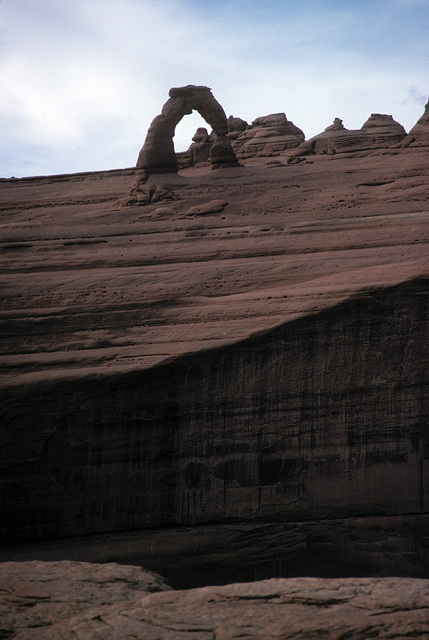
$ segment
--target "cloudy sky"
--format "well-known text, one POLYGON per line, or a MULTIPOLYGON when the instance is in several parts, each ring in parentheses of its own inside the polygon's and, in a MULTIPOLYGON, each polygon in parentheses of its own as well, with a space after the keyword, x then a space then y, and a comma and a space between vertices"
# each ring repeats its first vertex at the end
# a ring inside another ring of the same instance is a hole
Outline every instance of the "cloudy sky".
MULTIPOLYGON (((249 122, 260 116, 283 111, 309 138, 323 130, 336 117, 341 117, 347 129, 360 128, 372 112, 389 113, 409 131, 423 112, 429 93, 429 0, 0 0, 0 177, 39 175, 133 166, 152 119, 159 113, 171 87, 193 84, 209 85, 228 115, 240 116, 249 122)), ((178 151, 186 149, 196 128, 205 124, 197 113, 185 117, 176 129, 175 144, 178 151)))

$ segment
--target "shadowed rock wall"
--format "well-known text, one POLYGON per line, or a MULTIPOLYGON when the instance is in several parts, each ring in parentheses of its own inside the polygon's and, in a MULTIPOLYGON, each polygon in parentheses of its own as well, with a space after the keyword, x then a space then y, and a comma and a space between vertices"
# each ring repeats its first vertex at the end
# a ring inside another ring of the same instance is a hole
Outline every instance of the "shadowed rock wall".
POLYGON ((3 395, 1 499, 3 509, 2 533, 4 537, 59 536, 178 523, 206 523, 231 520, 314 518, 380 514, 420 513, 428 510, 429 441, 427 423, 427 317, 428 289, 426 280, 416 280, 388 289, 368 292, 366 296, 350 300, 320 314, 300 319, 232 346, 182 357, 152 369, 109 379, 100 377, 38 385, 3 395))

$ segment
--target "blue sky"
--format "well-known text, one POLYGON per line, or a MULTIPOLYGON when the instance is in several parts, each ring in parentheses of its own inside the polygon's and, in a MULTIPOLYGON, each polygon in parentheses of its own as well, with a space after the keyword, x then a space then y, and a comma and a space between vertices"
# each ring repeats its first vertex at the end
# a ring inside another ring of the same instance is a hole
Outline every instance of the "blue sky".
MULTIPOLYGON (((389 113, 409 130, 421 115, 429 93, 429 0, 22 0, 0 0, 0 177, 38 175, 133 166, 152 119, 159 113, 171 87, 192 84, 208 85, 228 115, 240 116, 248 121, 270 113, 283 112, 310 137, 321 131, 339 116, 347 128, 360 128, 372 112, 389 113)), ((179 122, 175 138, 176 150, 186 150, 197 127, 206 125, 197 113, 179 122)))

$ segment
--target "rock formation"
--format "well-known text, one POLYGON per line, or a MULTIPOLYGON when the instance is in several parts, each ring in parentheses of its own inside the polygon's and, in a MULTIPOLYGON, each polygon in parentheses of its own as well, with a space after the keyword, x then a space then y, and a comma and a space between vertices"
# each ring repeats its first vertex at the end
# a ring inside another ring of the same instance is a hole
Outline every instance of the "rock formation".
POLYGON ((424 580, 400 579, 362 579, 322 580, 314 578, 277 579, 245 584, 212 587, 176 592, 167 589, 158 578, 133 567, 114 565, 94 566, 75 563, 57 563, 45 565, 41 563, 8 563, 0 567, 2 586, 0 593, 0 610, 2 614, 2 637, 20 640, 73 640, 77 638, 107 638, 111 640, 130 638, 169 640, 203 640, 241 638, 256 640, 300 639, 307 640, 323 637, 327 640, 342 638, 426 638, 429 634, 429 582, 424 580))
POLYGON ((285 151, 296 147, 303 142, 305 137, 303 132, 290 121, 288 121, 284 113, 280 113, 256 118, 251 125, 246 128, 236 135, 238 126, 242 127, 241 122, 237 124, 237 119, 230 120, 231 133, 230 136, 233 141, 233 148, 238 158, 242 159, 254 157, 268 157, 278 155, 285 151))
POLYGON ((163 562, 177 576, 179 567, 194 568, 202 581, 206 565, 227 567, 219 580, 309 574, 338 574, 428 576, 428 528, 427 317, 429 160, 425 147, 397 147, 352 154, 314 154, 312 161, 290 166, 280 163, 285 156, 251 158, 232 170, 214 171, 205 166, 158 176, 136 169, 0 181, 1 366, 0 481, 3 537, 9 559, 33 546, 33 559, 46 550, 114 560, 163 562), (119 201, 135 186, 135 201, 122 208, 119 201))
POLYGON ((425 147, 429 146, 429 99, 425 106, 425 111, 421 117, 410 131, 403 141, 403 147, 425 147))
POLYGON ((249 128, 248 123, 244 120, 238 117, 231 116, 230 115, 227 120, 228 130, 228 135, 231 140, 235 140, 242 132, 249 128))
POLYGON ((183 116, 197 110, 204 119, 212 126, 215 136, 210 157, 211 164, 215 166, 237 163, 237 159, 232 149, 231 143, 227 137, 228 129, 225 112, 221 106, 215 99, 208 87, 189 85, 185 87, 172 88, 169 93, 170 98, 163 107, 161 114, 156 117, 151 124, 144 144, 138 157, 137 167, 152 172, 177 171, 177 161, 174 149, 173 139, 176 126, 183 116))
POLYGON ((304 142, 294 151, 290 155, 291 157, 312 154, 333 154, 339 152, 349 152, 383 148, 395 146, 405 138, 406 133, 402 125, 393 120, 392 115, 380 114, 371 114, 370 118, 364 123, 360 130, 349 130, 344 127, 341 118, 335 118, 333 124, 327 127, 323 132, 304 142))
MULTIPOLYGON (((250 126, 244 119, 231 116, 227 119, 228 131, 228 138, 232 143, 232 147, 238 158, 244 159, 276 156, 301 144, 305 137, 302 131, 286 118, 284 112, 256 118, 250 126)), ((203 161, 209 149, 213 148, 213 155, 216 155, 216 148, 212 146, 214 142, 213 136, 207 136, 202 147, 197 130, 197 144, 192 144, 188 151, 177 155, 179 166, 183 168, 194 166, 198 162, 203 161)))

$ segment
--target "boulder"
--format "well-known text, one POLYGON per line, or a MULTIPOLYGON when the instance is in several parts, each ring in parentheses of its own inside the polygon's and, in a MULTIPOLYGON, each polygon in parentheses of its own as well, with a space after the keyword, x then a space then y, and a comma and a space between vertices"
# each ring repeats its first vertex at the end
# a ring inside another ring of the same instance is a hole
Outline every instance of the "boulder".
POLYGON ((175 193, 158 178, 149 174, 145 169, 140 169, 136 171, 134 182, 131 190, 128 196, 120 200, 120 206, 139 206, 166 200, 172 200, 176 199, 175 193))
POLYGON ((202 204, 194 206, 189 209, 188 214, 192 216, 195 215, 201 215, 217 213, 221 212, 227 205, 227 201, 221 200, 213 200, 202 204))
POLYGON ((323 132, 304 142, 293 152, 290 154, 289 163, 292 163, 292 158, 317 153, 324 153, 331 154, 335 153, 336 143, 338 139, 346 137, 349 132, 349 130, 344 127, 342 119, 336 117, 333 122, 333 124, 326 127, 323 132))
POLYGON ((276 156, 288 149, 297 147, 304 139, 304 135, 302 131, 286 118, 284 112, 256 118, 250 126, 245 120, 232 116, 227 119, 228 133, 226 140, 222 137, 212 135, 202 141, 197 130, 197 138, 187 151, 176 156, 180 168, 184 168, 194 166, 199 162, 210 160, 213 165, 232 164, 235 158, 229 156, 231 147, 236 157, 245 159, 250 158, 276 156))

